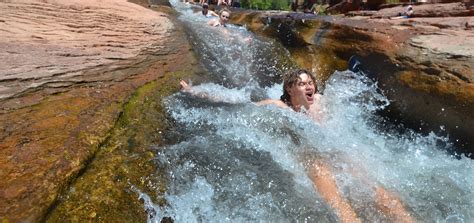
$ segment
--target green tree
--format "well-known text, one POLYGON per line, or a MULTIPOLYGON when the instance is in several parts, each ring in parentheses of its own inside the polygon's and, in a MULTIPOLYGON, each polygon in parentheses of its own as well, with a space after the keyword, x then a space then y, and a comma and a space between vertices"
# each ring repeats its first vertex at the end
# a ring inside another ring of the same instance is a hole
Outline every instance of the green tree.
POLYGON ((285 10, 289 9, 290 4, 289 0, 242 0, 241 3, 243 7, 252 9, 265 10, 273 9, 278 10, 285 10))
POLYGON ((273 0, 272 9, 281 10, 288 10, 290 5, 290 1, 288 0, 273 0))

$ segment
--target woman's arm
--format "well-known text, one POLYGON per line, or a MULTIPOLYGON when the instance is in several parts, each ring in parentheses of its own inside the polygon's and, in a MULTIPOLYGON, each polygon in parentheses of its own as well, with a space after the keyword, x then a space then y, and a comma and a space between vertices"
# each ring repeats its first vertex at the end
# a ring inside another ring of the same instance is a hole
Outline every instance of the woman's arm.
POLYGON ((219 24, 220 24, 218 19, 213 19, 209 21, 208 20, 207 24, 214 27, 219 26, 219 24))
POLYGON ((216 102, 221 101, 218 97, 212 96, 211 96, 206 92, 197 92, 192 89, 192 86, 185 81, 184 80, 180 80, 181 91, 198 97, 208 99, 208 100, 216 102))
MULTIPOLYGON (((191 94, 195 96, 208 99, 215 102, 220 102, 224 101, 223 99, 216 96, 209 95, 207 92, 197 92, 191 88, 193 87, 185 81, 184 80, 180 80, 181 91, 187 93, 191 94)), ((289 106, 282 101, 281 100, 273 99, 266 99, 255 103, 257 106, 274 105, 281 108, 289 108, 289 106)))
POLYGON ((213 16, 218 17, 220 16, 215 12, 211 10, 209 10, 208 13, 213 16))
POLYGON ((182 80, 180 80, 181 91, 182 90, 184 92, 191 93, 191 87, 186 81, 182 80))
POLYGON ((217 102, 236 103, 231 100, 226 100, 226 98, 218 95, 214 95, 211 93, 205 91, 201 91, 198 89, 193 89, 192 86, 185 81, 184 80, 180 80, 181 91, 201 98, 206 99, 213 102, 217 102))

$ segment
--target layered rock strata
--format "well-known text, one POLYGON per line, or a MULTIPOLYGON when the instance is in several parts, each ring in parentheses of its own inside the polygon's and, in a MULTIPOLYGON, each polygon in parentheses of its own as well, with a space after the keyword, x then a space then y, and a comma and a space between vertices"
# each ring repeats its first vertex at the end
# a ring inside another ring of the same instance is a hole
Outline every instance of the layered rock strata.
POLYGON ((142 177, 156 170, 151 166, 140 167, 136 165, 154 165, 150 160, 149 145, 161 142, 158 133, 166 127, 158 122, 165 120, 163 115, 150 118, 144 118, 148 113, 139 109, 160 110, 160 98, 154 92, 161 90, 160 96, 177 90, 177 80, 169 76, 192 74, 195 61, 183 32, 176 27, 168 13, 159 12, 154 8, 143 7, 124 0, 79 0, 67 1, 45 0, 10 0, 0 2, 0 80, 0 180, 0 220, 14 222, 48 220, 62 221, 93 220, 111 221, 141 219, 146 218, 136 192, 130 191, 131 185, 141 188, 149 181, 143 181, 128 173, 138 169, 142 177), (137 120, 148 121, 147 126, 125 134, 123 129, 135 126, 137 120), (60 209, 67 198, 75 196, 82 202, 60 209), (103 167, 96 171, 87 171, 89 166, 103 167), (140 143, 130 144, 137 138, 145 138, 140 143), (150 135, 144 136, 142 129, 149 129, 150 135), (54 215, 56 209, 65 210, 62 214, 54 215), (126 156, 131 154, 142 154, 133 158, 126 156), (104 164, 95 164, 97 160, 105 160, 104 164), (113 209, 123 205, 122 209, 117 209, 114 216, 113 209), (77 179, 78 175, 90 181, 77 179), (105 150, 112 155, 103 155, 105 150), (123 137, 117 140, 117 134, 123 137), (71 216, 64 213, 77 214, 71 216))

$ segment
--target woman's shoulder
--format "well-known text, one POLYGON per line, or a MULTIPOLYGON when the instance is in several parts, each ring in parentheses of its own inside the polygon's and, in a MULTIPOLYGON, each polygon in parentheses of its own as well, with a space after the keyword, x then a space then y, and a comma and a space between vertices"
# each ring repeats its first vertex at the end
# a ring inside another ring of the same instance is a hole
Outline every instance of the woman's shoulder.
POLYGON ((263 100, 256 103, 258 106, 267 105, 273 105, 284 108, 288 108, 288 105, 283 102, 283 101, 275 99, 265 99, 267 100, 263 100))
POLYGON ((220 26, 220 23, 218 19, 213 19, 209 21, 208 24, 209 25, 215 27, 220 26))

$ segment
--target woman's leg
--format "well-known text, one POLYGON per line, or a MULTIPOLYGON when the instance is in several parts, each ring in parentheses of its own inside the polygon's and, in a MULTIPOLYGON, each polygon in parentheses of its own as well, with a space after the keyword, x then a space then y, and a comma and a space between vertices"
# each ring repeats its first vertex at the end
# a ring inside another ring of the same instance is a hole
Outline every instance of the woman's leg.
POLYGON ((387 191, 381 186, 376 186, 376 203, 379 209, 387 216, 397 222, 410 223, 414 221, 409 212, 407 211, 402 203, 397 196, 387 191))
POLYGON ((328 166, 319 161, 315 161, 309 172, 309 175, 314 184, 315 189, 318 191, 323 198, 331 207, 335 209, 338 215, 343 223, 354 223, 361 222, 357 215, 347 201, 340 195, 333 175, 328 166))
MULTIPOLYGON (((314 184, 315 188, 320 194, 336 211, 341 219, 342 222, 361 222, 357 215, 350 205, 340 194, 331 168, 321 160, 316 160, 310 168, 309 175, 314 184)), ((404 206, 400 199, 394 194, 385 190, 381 185, 375 185, 375 201, 378 208, 385 216, 396 222, 402 222, 407 223, 414 222, 414 220, 404 206)), ((362 168, 357 168, 358 172, 352 172, 351 174, 360 179, 368 186, 374 183, 369 182, 367 175, 364 173, 362 168)))

